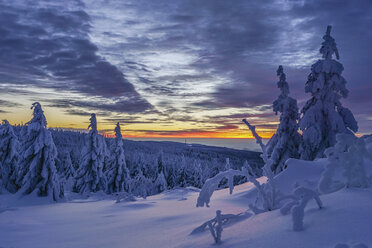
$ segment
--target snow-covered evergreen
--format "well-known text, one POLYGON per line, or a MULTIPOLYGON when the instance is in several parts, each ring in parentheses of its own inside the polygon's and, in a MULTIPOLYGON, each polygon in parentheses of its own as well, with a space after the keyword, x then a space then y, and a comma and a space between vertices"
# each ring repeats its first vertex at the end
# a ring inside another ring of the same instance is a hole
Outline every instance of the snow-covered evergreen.
POLYGON ((324 41, 320 50, 323 58, 311 66, 311 72, 306 83, 305 92, 311 94, 311 99, 307 101, 302 110, 303 115, 300 121, 300 128, 303 133, 303 141, 300 148, 301 159, 308 160, 312 160, 316 158, 323 157, 325 149, 332 146, 336 143, 336 134, 341 133, 352 134, 358 130, 358 125, 351 111, 341 105, 340 99, 348 97, 348 91, 345 86, 347 81, 341 75, 344 69, 342 64, 331 58, 334 53, 339 60, 339 56, 335 41, 330 34, 332 26, 328 26, 326 33, 323 37, 324 41))
POLYGON ((63 197, 64 193, 61 187, 55 165, 55 161, 57 157, 57 150, 50 132, 46 127, 48 125, 42 109, 40 103, 36 102, 32 104, 33 113, 33 117, 27 124, 27 135, 24 142, 23 147, 24 152, 20 164, 17 179, 18 185, 22 188, 19 190, 21 194, 30 194, 34 192, 39 196, 47 196, 56 201, 57 200, 63 197))
POLYGON ((1 182, 0 189, 2 185, 2 187, 11 193, 15 193, 18 188, 16 181, 17 174, 17 170, 19 159, 19 144, 18 139, 14 133, 12 127, 7 120, 3 120, 2 125, 0 125, 0 176, 1 182))
POLYGON ((75 174, 75 170, 72 163, 71 156, 70 152, 62 150, 58 150, 58 156, 56 161, 56 165, 57 171, 58 172, 61 183, 63 183, 64 187, 64 190, 69 189, 67 190, 71 190, 73 186, 75 174))
POLYGON ((112 164, 108 166, 108 170, 106 172, 107 188, 107 192, 111 194, 117 192, 128 191, 130 178, 129 172, 126 163, 124 151, 123 146, 121 131, 119 121, 115 128, 115 141, 112 154, 113 160, 112 164))
POLYGON ((84 194, 88 194, 91 192, 96 192, 101 190, 105 190, 106 181, 103 172, 104 160, 106 152, 106 144, 103 137, 98 134, 97 127, 97 122, 95 114, 91 114, 90 123, 88 127, 90 130, 86 138, 85 145, 82 151, 81 162, 80 166, 76 174, 76 182, 74 186, 74 191, 84 194))
POLYGON ((162 171, 157 177, 154 183, 156 193, 159 193, 164 191, 167 190, 167 183, 164 175, 162 171))
POLYGON ((149 184, 149 180, 144 176, 141 168, 138 168, 138 172, 136 173, 135 177, 131 179, 130 188, 130 193, 131 193, 135 196, 146 198, 149 194, 148 193, 149 189, 148 188, 149 184))
POLYGON ((201 188, 203 184, 202 175, 202 169, 200 163, 200 161, 196 160, 195 162, 194 160, 193 170, 191 175, 191 179, 189 179, 193 182, 193 186, 199 188, 201 188))
POLYGON ((281 113, 279 125, 276 132, 266 146, 268 155, 272 161, 271 170, 278 173, 284 169, 285 161, 289 158, 299 158, 299 153, 298 151, 301 140, 301 136, 298 132, 298 124, 299 114, 296 100, 288 96, 289 94, 289 87, 286 81, 286 75, 283 71, 283 67, 279 66, 277 73, 279 77, 279 81, 277 85, 281 92, 277 100, 273 101, 273 109, 276 114, 279 112, 281 113))
POLYGON ((60 166, 56 168, 58 168, 58 172, 67 180, 74 177, 75 175, 75 171, 72 164, 71 156, 70 152, 66 151, 61 151, 61 156, 58 156, 60 161, 59 162, 60 166))
POLYGON ((168 187, 166 178, 165 174, 165 170, 164 155, 162 150, 161 150, 157 159, 157 166, 156 171, 155 173, 157 174, 156 178, 154 182, 154 185, 156 193, 159 193, 164 191, 167 190, 168 187))

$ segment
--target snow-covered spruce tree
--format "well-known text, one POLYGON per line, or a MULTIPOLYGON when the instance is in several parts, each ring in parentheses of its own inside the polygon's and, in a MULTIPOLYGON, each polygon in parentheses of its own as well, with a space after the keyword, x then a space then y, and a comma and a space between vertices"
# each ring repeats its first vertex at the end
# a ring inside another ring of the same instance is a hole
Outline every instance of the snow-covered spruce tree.
POLYGON ((157 158, 157 163, 156 178, 154 182, 154 185, 156 193, 159 193, 165 191, 168 187, 165 174, 165 166, 163 156, 163 151, 161 150, 158 157, 157 158))
POLYGON ((266 146, 268 155, 272 162, 271 169, 274 173, 278 173, 284 169, 284 165, 287 159, 292 158, 299 158, 299 153, 298 151, 301 140, 301 136, 298 132, 298 124, 299 114, 296 100, 288 96, 289 94, 289 87, 286 81, 286 76, 283 71, 283 67, 279 66, 277 73, 279 77, 279 81, 277 85, 281 92, 277 100, 273 101, 273 109, 276 114, 279 112, 281 113, 279 125, 276 132, 266 146))
POLYGON ((167 190, 167 184, 163 171, 161 171, 160 174, 158 174, 156 179, 154 183, 154 185, 156 193, 160 193, 166 190, 167 190))
POLYGON ((88 194, 91 192, 96 192, 101 190, 105 190, 105 178, 102 170, 104 165, 104 160, 106 152, 106 145, 104 140, 102 136, 98 134, 97 127, 96 115, 91 113, 90 124, 88 128, 91 129, 88 134, 86 138, 85 145, 82 151, 80 166, 76 174, 76 181, 74 187, 74 191, 80 193, 84 194, 88 194))
POLYGON ((199 160, 195 160, 194 162, 193 171, 191 177, 192 184, 194 187, 201 188, 203 184, 202 179, 202 174, 203 174, 200 162, 199 160))
POLYGON ((119 121, 115 128, 115 140, 113 148, 113 164, 109 165, 106 173, 107 187, 106 189, 108 193, 112 193, 119 192, 128 191, 129 187, 128 182, 129 184, 130 177, 128 169, 126 165, 125 157, 124 153, 123 144, 120 126, 119 121))
MULTIPOLYGON (((226 171, 230 169, 231 169, 230 159, 228 158, 225 159, 225 164, 223 166, 220 171, 226 171)), ((228 180, 229 179, 225 178, 220 181, 219 188, 226 188, 228 185, 228 180)))
POLYGON ((15 193, 18 189, 16 181, 17 173, 17 169, 19 158, 19 143, 17 138, 14 132, 12 127, 7 120, 3 120, 2 125, 0 125, 0 177, 2 180, 1 186, 11 193, 15 193))
POLYGON ((161 174, 159 173, 163 172, 165 177, 166 175, 167 177, 165 168, 164 155, 163 150, 160 150, 159 154, 157 158, 157 174, 161 174))
POLYGON ((66 180, 70 180, 69 179, 74 177, 75 175, 75 170, 73 166, 71 157, 71 153, 67 151, 66 151, 62 154, 61 159, 61 165, 62 165, 60 173, 63 175, 66 180))
POLYGON ((188 178, 187 171, 187 165, 186 160, 184 154, 182 154, 180 163, 179 176, 177 181, 178 181, 177 185, 181 187, 185 187, 188 186, 187 183, 187 176, 188 178))
POLYGON ((172 164, 168 164, 170 165, 166 167, 166 180, 168 187, 168 189, 170 189, 176 186, 177 178, 177 169, 173 163, 172 164))
POLYGON ((336 134, 341 133, 352 134, 358 130, 358 125, 351 111, 341 105, 340 99, 348 97, 348 91, 345 86, 346 80, 341 76, 343 69, 343 65, 332 58, 334 53, 339 60, 339 56, 335 41, 330 34, 332 26, 328 26, 326 33, 323 37, 324 41, 320 50, 323 58, 312 65, 311 72, 308 77, 305 88, 305 92, 311 94, 311 99, 307 101, 302 110, 303 115, 300 121, 300 128, 303 133, 303 141, 300 148, 301 159, 308 160, 312 160, 316 158, 323 157, 325 149, 332 146, 336 143, 336 134))
POLYGON ((74 182, 75 170, 72 164, 70 152, 66 150, 58 150, 58 156, 56 160, 56 167, 60 180, 60 181, 63 185, 65 190, 66 189, 71 190, 73 186, 74 182))
POLYGON ((17 179, 17 184, 21 187, 19 191, 22 194, 30 194, 34 192, 39 196, 47 196, 56 201, 63 197, 64 193, 61 187, 55 165, 55 161, 57 157, 57 150, 50 132, 46 127, 48 125, 42 109, 40 103, 36 102, 32 104, 33 113, 33 117, 27 124, 27 135, 25 138, 23 146, 23 155, 19 167, 17 179))
POLYGON ((137 169, 137 173, 136 174, 130 181, 130 193, 131 193, 136 196, 146 198, 149 194, 148 195, 149 188, 148 190, 149 182, 149 181, 143 174, 141 166, 140 165, 137 169))

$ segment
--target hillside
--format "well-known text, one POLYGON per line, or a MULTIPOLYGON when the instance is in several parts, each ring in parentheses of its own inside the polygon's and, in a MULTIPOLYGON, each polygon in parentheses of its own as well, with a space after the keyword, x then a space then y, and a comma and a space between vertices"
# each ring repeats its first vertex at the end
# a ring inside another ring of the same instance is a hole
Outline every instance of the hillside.
MULTIPOLYGON (((211 208, 196 208, 195 205, 199 190, 191 187, 184 189, 178 188, 156 195, 134 201, 115 203, 115 199, 97 193, 86 199, 82 199, 69 192, 64 203, 47 203, 45 198, 27 196, 20 199, 13 195, 0 195, 0 238, 2 247, 24 247, 31 248, 48 247, 52 248, 67 247, 128 247, 216 247, 208 230, 196 235, 189 235, 193 230, 204 222, 215 217, 215 210, 220 209, 223 214, 243 214, 236 221, 224 227, 222 234, 222 243, 217 247, 276 247, 280 248, 297 247, 309 248, 316 247, 333 247, 339 243, 362 242, 367 245, 372 245, 372 237, 369 233, 372 229, 370 205, 372 206, 371 189, 343 189, 335 193, 320 196, 324 206, 320 211, 312 201, 306 208, 304 221, 306 229, 301 232, 294 232, 290 215, 284 216, 277 210, 257 215, 246 212, 248 203, 255 200, 254 188, 250 182, 236 187, 233 195, 229 195, 227 189, 216 191, 212 197, 211 208)), ((293 160, 288 169, 275 178, 278 187, 285 192, 290 191, 295 181, 304 182, 308 185, 313 184, 319 177, 325 161, 311 162, 304 162, 293 160)))

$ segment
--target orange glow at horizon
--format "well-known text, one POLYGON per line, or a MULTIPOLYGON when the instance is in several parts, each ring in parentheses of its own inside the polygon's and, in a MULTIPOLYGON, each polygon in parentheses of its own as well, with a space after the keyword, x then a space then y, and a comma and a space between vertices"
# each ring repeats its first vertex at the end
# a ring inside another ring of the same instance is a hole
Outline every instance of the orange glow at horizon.
MULTIPOLYGON (((251 134, 249 130, 245 133, 241 132, 215 132, 211 131, 199 132, 194 132, 180 131, 173 134, 167 134, 166 132, 162 133, 152 132, 150 130, 147 132, 122 132, 123 138, 208 138, 231 139, 254 139, 253 135, 251 134)), ((273 131, 261 131, 260 132, 258 128, 258 133, 262 138, 267 139, 271 138, 274 133, 273 131)), ((100 132, 106 137, 115 137, 114 132, 100 132)))

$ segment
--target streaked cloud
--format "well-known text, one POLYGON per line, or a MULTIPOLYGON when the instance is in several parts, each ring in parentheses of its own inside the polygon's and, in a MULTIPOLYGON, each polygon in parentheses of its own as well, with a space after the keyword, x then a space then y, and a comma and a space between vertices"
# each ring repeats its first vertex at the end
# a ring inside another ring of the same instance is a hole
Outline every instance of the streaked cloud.
MULTIPOLYGON (((345 69, 344 75, 348 82, 350 97, 343 101, 356 114, 362 133, 371 132, 369 115, 372 104, 369 94, 372 90, 369 69, 372 65, 371 50, 372 3, 368 0, 349 1, 345 0, 304 1, 278 0, 229 1, 221 0, 156 0, 69 0, 64 2, 36 1, 0 1, 0 94, 19 98, 21 107, 28 106, 30 101, 38 99, 57 112, 81 120, 96 111, 105 130, 111 122, 122 121, 133 135, 198 135, 236 135, 246 129, 241 123, 241 118, 249 118, 266 134, 275 129, 279 118, 271 111, 271 105, 278 95, 276 71, 278 65, 283 64, 289 82, 292 96, 298 99, 300 107, 310 97, 304 93, 304 85, 311 66, 320 56, 318 52, 326 26, 331 23, 334 27, 332 33, 336 40, 345 69)), ((0 103, 1 110, 7 112, 13 110, 0 103)))

